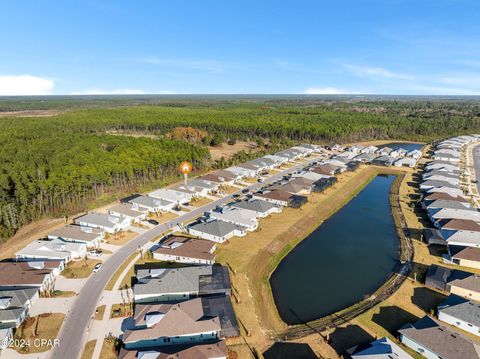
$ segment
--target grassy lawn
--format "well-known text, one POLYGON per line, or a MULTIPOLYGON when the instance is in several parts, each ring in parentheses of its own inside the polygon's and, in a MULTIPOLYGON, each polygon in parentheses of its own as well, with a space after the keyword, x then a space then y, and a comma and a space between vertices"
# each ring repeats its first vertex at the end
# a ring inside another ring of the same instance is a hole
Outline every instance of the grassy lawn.
POLYGON ((119 341, 114 338, 106 338, 103 343, 102 348, 99 359, 115 359, 117 358, 118 346, 118 342, 119 341))
POLYGON ((86 343, 82 354, 81 359, 92 359, 93 354, 96 344, 97 341, 95 340, 91 340, 86 343))
POLYGON ((163 223, 176 218, 179 216, 175 213, 169 212, 167 212, 165 213, 150 215, 149 218, 153 219, 159 222, 159 223, 163 223))
POLYGON ((115 235, 111 234, 106 238, 106 242, 109 244, 118 245, 123 245, 138 236, 138 233, 128 230, 115 235))
POLYGON ((208 198, 204 197, 202 198, 196 199, 191 202, 192 205, 198 207, 200 207, 209 203, 213 201, 212 200, 208 198))
POLYGON ((120 276, 127 267, 134 259, 139 253, 136 251, 130 255, 126 261, 121 264, 123 265, 121 265, 110 279, 105 288, 107 290, 112 290, 120 276))
POLYGON ((133 314, 132 312, 132 308, 131 306, 127 304, 120 303, 118 304, 113 304, 111 309, 110 318, 118 318, 127 317, 133 314))
POLYGON ((101 263, 101 261, 96 259, 92 259, 84 259, 73 262, 68 263, 63 271, 62 271, 61 275, 66 278, 73 279, 85 278, 91 275, 93 269, 96 264, 101 263))
POLYGON ((103 320, 104 315, 106 307, 106 305, 102 305, 98 307, 97 306, 95 313, 94 319, 97 320, 103 320))
MULTIPOLYGON (((35 317, 31 317, 25 321, 17 330, 15 334, 15 338, 18 339, 30 340, 31 344, 35 339, 44 340, 54 340, 56 338, 65 316, 63 313, 46 313, 35 317)), ((21 353, 38 353, 48 351, 53 347, 49 345, 41 346, 30 345, 32 346, 14 349, 21 353)))

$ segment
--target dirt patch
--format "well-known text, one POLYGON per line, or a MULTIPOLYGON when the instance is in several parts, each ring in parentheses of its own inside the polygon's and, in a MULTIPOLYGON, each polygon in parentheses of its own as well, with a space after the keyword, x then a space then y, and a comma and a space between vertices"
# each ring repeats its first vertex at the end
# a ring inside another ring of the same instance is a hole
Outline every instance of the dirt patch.
POLYGON ((58 115, 66 111, 52 110, 25 110, 23 111, 14 111, 0 112, 0 118, 5 117, 49 117, 58 115))
POLYGON ((247 151, 254 150, 258 148, 258 146, 255 142, 238 141, 233 145, 231 145, 224 143, 219 146, 214 147, 210 146, 207 147, 210 152, 213 161, 220 159, 222 157, 229 159, 234 156, 234 154, 242 150, 247 151))

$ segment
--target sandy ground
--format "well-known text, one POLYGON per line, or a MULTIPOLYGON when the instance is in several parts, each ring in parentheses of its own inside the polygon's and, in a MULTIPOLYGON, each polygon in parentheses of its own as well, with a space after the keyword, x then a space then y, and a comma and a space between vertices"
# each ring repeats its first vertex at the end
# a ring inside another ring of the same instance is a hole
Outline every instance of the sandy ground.
POLYGON ((258 147, 257 146, 256 142, 237 141, 234 145, 229 145, 225 143, 217 147, 209 146, 208 149, 210 152, 213 161, 220 159, 222 156, 226 159, 232 158, 234 154, 242 150, 246 151, 253 150, 258 147))
POLYGON ((65 111, 55 110, 25 110, 23 111, 16 111, 0 112, 0 118, 5 117, 49 117, 57 115, 65 111))

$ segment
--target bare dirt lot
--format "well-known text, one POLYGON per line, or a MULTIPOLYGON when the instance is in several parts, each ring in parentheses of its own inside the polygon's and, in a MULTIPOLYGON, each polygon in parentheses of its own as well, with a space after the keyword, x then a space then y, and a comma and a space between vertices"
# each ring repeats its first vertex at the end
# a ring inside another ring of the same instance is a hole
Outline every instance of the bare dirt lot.
POLYGON ((226 159, 232 158, 234 154, 242 150, 247 151, 251 150, 255 150, 258 146, 255 142, 237 141, 234 145, 229 145, 225 143, 217 147, 209 146, 208 149, 210 152, 213 161, 220 159, 222 156, 226 159))

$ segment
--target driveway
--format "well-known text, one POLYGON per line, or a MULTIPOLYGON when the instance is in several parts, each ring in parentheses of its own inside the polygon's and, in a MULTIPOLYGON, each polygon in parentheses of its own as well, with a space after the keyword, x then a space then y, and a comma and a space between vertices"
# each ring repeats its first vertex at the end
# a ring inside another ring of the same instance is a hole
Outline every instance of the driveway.
MULTIPOLYGON (((102 270, 90 276, 77 297, 71 312, 67 314, 65 321, 61 329, 59 336, 60 345, 52 350, 51 357, 61 359, 66 358, 75 359, 81 356, 87 336, 87 327, 89 326, 91 318, 96 308, 104 288, 113 274, 131 254, 136 251, 139 246, 142 246, 169 229, 179 223, 191 221, 216 207, 230 202, 234 193, 232 193, 189 212, 184 213, 179 217, 157 226, 136 237, 121 247, 104 262, 102 270)), ((292 167, 281 171, 271 176, 262 183, 257 183, 249 184, 250 191, 255 191, 267 184, 282 178, 286 174, 299 169, 309 164, 309 162, 317 161, 320 156, 316 156, 309 161, 299 163, 292 167)), ((238 190, 237 194, 242 191, 238 190)))

